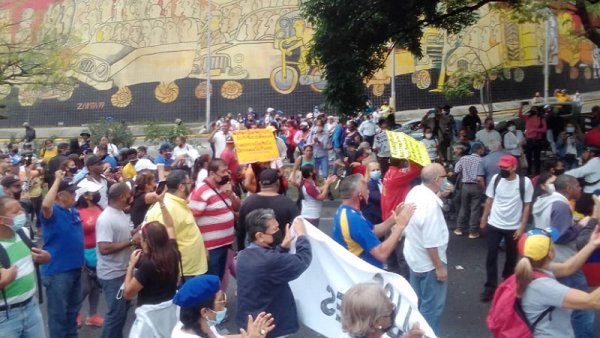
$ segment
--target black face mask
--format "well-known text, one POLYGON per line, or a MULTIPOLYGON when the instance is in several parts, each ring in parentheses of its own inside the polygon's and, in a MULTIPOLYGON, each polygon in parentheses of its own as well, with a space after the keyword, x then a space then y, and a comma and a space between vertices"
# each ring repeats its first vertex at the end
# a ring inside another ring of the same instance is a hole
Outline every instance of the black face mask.
POLYGON ((502 169, 500 171, 500 176, 503 178, 508 178, 510 175, 510 171, 502 169))
POLYGON ((72 167, 74 168, 69 168, 69 172, 73 174, 76 174, 78 172, 78 168, 76 167, 72 167))
POLYGON ((98 204, 100 202, 101 196, 99 192, 94 192, 91 200, 94 204, 98 204))
POLYGON ((20 199, 22 192, 23 191, 17 191, 19 192, 14 192, 13 194, 13 198, 16 200, 20 200, 20 199))
POLYGON ((228 175, 221 177, 220 181, 215 182, 220 186, 222 186, 228 183, 229 183, 230 179, 230 176, 228 175))
POLYGON ((283 234, 281 230, 280 230, 275 233, 271 235, 273 239, 273 242, 268 245, 272 248, 274 248, 281 244, 283 240, 283 234))
POLYGON ((493 125, 488 125, 487 128, 489 130, 493 130, 494 129, 494 125, 492 124, 493 125))

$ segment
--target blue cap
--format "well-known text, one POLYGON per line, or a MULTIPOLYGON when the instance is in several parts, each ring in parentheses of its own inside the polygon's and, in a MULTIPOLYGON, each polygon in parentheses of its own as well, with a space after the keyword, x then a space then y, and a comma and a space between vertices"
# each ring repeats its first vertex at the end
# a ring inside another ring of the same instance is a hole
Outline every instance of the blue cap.
POLYGON ((162 143, 159 148, 159 152, 167 151, 171 151, 172 149, 171 145, 168 143, 162 143))
POLYGON ((182 308, 188 308, 201 303, 218 292, 220 288, 220 281, 218 276, 212 275, 200 275, 185 282, 183 285, 175 295, 172 302, 182 308))

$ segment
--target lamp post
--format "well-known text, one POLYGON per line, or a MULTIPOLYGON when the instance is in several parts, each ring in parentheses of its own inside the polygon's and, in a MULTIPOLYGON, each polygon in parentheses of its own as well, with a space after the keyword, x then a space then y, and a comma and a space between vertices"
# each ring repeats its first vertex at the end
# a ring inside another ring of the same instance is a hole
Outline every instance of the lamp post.
POLYGON ((205 64, 206 76, 206 127, 208 131, 210 124, 211 95, 211 27, 212 15, 211 10, 212 4, 211 0, 207 0, 208 9, 207 16, 207 55, 205 64))

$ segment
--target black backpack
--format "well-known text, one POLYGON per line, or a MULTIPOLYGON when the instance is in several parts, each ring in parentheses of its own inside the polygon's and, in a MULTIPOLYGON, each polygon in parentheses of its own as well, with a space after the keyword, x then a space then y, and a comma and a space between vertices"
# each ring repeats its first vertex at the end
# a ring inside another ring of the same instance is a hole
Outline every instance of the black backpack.
MULTIPOLYGON (((525 189, 525 180, 523 176, 522 175, 518 175, 519 183, 519 191, 521 199, 524 203, 525 189)), ((498 174, 495 179, 493 187, 494 197, 496 196, 496 189, 499 183, 501 178, 500 174, 498 174)))
MULTIPOLYGON (((43 292, 39 267, 39 263, 34 263, 35 272, 37 281, 39 302, 41 305, 43 302, 43 292)), ((6 268, 10 267, 12 265, 9 257, 7 252, 4 247, 0 244, 0 265, 6 268)), ((18 230, 17 229, 16 233, 27 246, 30 249, 37 246, 25 233, 22 228, 18 230)), ((1 292, 4 300, 5 305, 7 305, 6 296, 5 290, 3 288, 1 292)))

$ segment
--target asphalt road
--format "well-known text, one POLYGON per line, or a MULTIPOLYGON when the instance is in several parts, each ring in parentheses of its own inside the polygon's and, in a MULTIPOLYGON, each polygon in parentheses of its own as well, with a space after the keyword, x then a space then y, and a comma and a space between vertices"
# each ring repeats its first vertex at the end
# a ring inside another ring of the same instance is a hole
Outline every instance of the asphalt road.
MULTIPOLYGON (((465 236, 457 237, 451 233, 448 251, 449 262, 448 267, 449 279, 447 302, 442 320, 440 337, 457 338, 486 338, 491 336, 485 325, 485 317, 489 309, 489 303, 483 303, 479 301, 479 295, 482 290, 485 279, 485 262, 486 246, 484 237, 473 240, 469 239, 465 236)), ((237 333, 233 319, 236 311, 235 304, 235 280, 232 279, 229 285, 227 294, 229 302, 228 307, 229 319, 224 325, 226 332, 237 333)), ((340 201, 325 201, 320 224, 323 231, 331 235, 332 218, 340 201)), ((80 337, 91 338, 100 337, 100 328, 84 326, 80 330, 80 337)), ((307 328, 302 328, 299 332, 291 337, 324 337, 307 328)), ((134 308, 129 311, 125 332, 128 332, 134 318, 134 308)), ((106 310, 106 306, 102 298, 99 311, 103 314, 106 310)), ((596 320, 596 327, 597 337, 600 337, 600 320, 596 320)), ((44 320, 47 321, 46 308, 43 304, 42 309, 44 320)), ((81 313, 86 313, 88 307, 85 303, 81 313)), ((503 265, 503 256, 499 262, 503 265)), ((600 318, 600 313, 597 313, 597 319, 600 318)))

